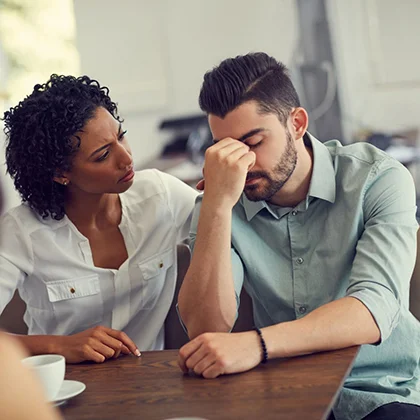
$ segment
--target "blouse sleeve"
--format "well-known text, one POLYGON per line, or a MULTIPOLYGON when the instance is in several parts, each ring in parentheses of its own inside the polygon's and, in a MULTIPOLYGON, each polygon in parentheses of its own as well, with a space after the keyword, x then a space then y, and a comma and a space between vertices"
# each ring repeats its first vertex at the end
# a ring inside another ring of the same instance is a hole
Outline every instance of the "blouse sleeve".
POLYGON ((166 189, 168 201, 168 205, 175 223, 178 233, 178 242, 181 242, 189 237, 189 231, 195 200, 198 194, 198 192, 174 176, 165 173, 159 172, 158 173, 166 189))
POLYGON ((25 233, 23 227, 15 217, 8 212, 0 218, 0 314, 4 309, 11 299, 15 291, 21 284, 27 275, 31 273, 33 268, 33 257, 32 248, 30 244, 29 238, 25 233))

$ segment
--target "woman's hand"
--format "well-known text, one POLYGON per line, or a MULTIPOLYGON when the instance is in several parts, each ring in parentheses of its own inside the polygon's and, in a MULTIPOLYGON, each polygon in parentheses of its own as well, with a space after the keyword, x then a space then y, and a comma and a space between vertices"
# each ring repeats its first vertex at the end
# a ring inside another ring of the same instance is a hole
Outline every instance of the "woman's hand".
POLYGON ((140 351, 132 340, 123 332, 102 326, 97 326, 76 334, 67 336, 55 336, 55 352, 63 355, 68 363, 79 363, 85 361, 93 361, 98 363, 102 363, 107 359, 119 357, 120 353, 127 354, 131 353, 137 356, 141 355, 140 351))

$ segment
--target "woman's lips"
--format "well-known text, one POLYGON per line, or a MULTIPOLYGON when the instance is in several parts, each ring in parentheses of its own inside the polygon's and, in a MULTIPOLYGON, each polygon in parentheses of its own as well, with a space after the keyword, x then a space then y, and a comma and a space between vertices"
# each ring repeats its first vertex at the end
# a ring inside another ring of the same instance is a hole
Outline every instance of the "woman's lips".
POLYGON ((124 177, 119 180, 119 182, 127 182, 129 181, 134 177, 135 173, 133 170, 130 170, 124 177))

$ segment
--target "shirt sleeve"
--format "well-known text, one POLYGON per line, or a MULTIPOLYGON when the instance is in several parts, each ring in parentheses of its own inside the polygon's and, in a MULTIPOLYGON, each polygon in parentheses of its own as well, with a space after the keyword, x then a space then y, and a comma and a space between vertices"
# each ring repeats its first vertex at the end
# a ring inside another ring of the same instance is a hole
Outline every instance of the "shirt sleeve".
POLYGON ((23 282, 27 274, 32 273, 33 261, 32 248, 21 224, 10 214, 6 213, 0 220, 0 311, 1 314, 11 299, 15 291, 23 282))
POLYGON ((158 172, 159 176, 167 191, 168 205, 174 219, 178 233, 178 243, 188 238, 189 231, 194 203, 197 196, 198 192, 177 178, 171 175, 162 172, 158 172))
POLYGON ((373 168, 369 182, 366 188, 363 204, 364 218, 364 230, 357 244, 355 257, 350 276, 350 283, 346 294, 360 300, 369 310, 377 323, 381 336, 379 343, 387 339, 398 323, 401 307, 408 307, 410 278, 415 264, 417 242, 416 237, 418 226, 415 216, 416 212, 415 186, 412 177, 408 170, 397 162, 390 159, 386 159, 377 166, 373 168))

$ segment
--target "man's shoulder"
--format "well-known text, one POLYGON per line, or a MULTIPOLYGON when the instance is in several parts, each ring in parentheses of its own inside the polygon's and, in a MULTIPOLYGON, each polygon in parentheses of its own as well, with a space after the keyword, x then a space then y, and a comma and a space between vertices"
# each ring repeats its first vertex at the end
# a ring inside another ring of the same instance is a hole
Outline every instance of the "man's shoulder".
POLYGON ((333 158, 345 160, 351 160, 369 165, 384 161, 397 162, 389 155, 371 144, 364 142, 357 142, 344 145, 337 140, 329 140, 323 144, 327 147, 333 158))

